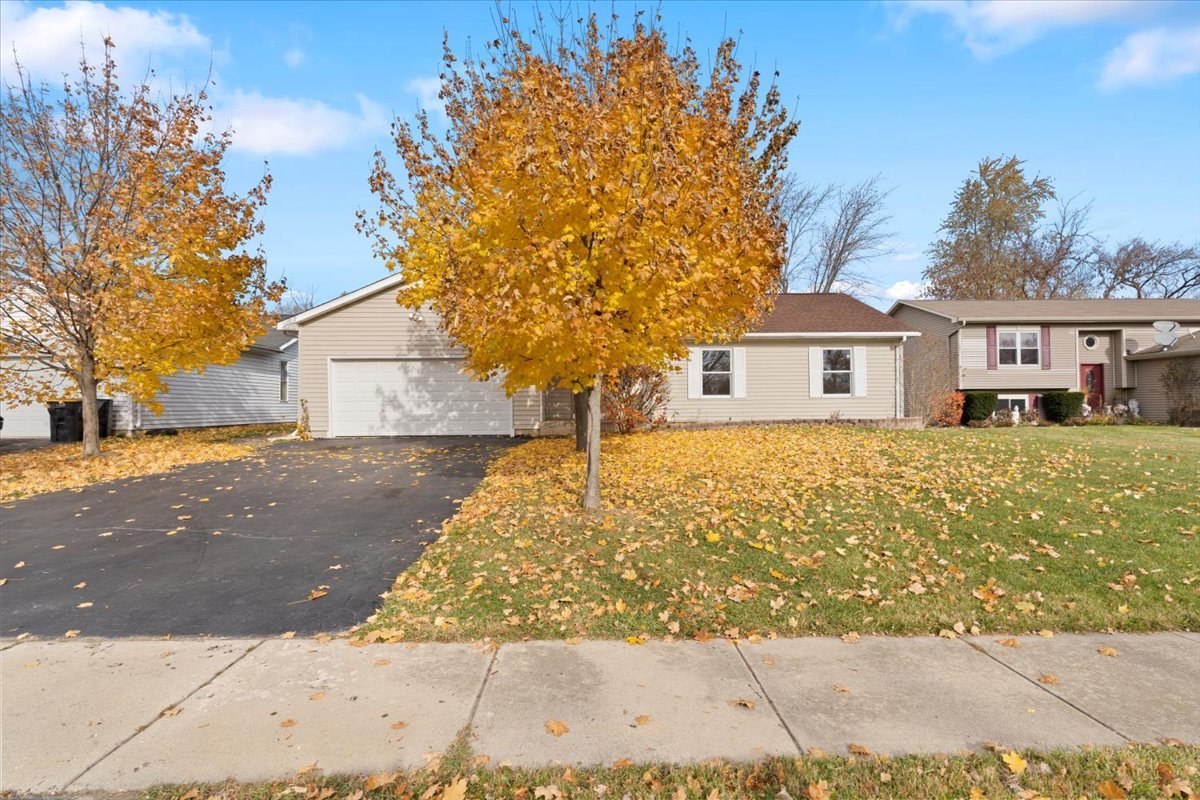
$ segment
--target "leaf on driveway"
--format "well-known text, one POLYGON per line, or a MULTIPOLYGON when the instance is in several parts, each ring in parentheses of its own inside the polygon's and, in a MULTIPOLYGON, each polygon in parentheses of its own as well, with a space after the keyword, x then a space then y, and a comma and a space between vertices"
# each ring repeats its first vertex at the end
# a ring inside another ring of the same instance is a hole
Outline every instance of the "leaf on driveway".
POLYGON ((1097 652, 1101 655, 1109 657, 1116 657, 1120 654, 1118 652, 1115 648, 1109 647, 1102 647, 1098 648, 1097 652))
POLYGON ((283 720, 278 727, 285 728, 289 728, 293 727, 298 723, 293 719, 288 719, 283 720))
POLYGON ((1039 676, 1038 681, 1045 684, 1055 684, 1059 683, 1059 679, 1057 675, 1050 673, 1044 673, 1039 676))
POLYGON ((735 700, 729 701, 731 705, 748 709, 754 709, 757 703, 753 700, 740 698, 735 700))
POLYGON ((545 723, 545 730, 552 735, 556 737, 560 737, 569 732, 569 727, 563 722, 559 720, 550 720, 545 723))
POLYGON ((318 701, 323 699, 327 694, 323 691, 319 691, 309 696, 309 701, 318 701))
POLYGON ((174 706, 166 709, 162 711, 160 716, 165 717, 172 717, 176 716, 182 712, 182 707, 174 706))
POLYGON ((87 601, 88 602, 83 602, 77 605, 76 608, 81 609, 85 609, 93 607, 93 602, 87 601))
POLYGON ((643 726, 651 721, 651 715, 640 715, 635 718, 635 725, 639 726, 643 726))

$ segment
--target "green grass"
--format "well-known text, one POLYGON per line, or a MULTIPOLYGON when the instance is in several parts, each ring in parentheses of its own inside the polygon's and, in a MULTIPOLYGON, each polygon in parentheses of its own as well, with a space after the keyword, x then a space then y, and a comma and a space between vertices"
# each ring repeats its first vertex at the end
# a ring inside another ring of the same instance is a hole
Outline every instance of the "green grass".
POLYGON ((388 785, 366 792, 366 776, 304 776, 268 783, 157 787, 144 795, 150 800, 204 800, 213 796, 228 800, 275 800, 285 797, 308 800, 344 800, 348 798, 420 798, 440 800, 454 782, 465 779, 466 797, 526 800, 660 798, 742 800, 776 798, 782 788, 794 799, 829 796, 838 800, 949 798, 983 797, 998 800, 1009 798, 1101 798, 1100 786, 1116 787, 1128 798, 1187 797, 1178 793, 1187 785, 1195 786, 1200 765, 1200 748, 1138 747, 1022 754, 1028 765, 1020 776, 1013 775, 997 753, 956 756, 909 756, 898 758, 775 758, 743 765, 720 762, 695 765, 635 765, 588 769, 557 768, 536 770, 476 765, 471 757, 444 760, 437 769, 388 774, 388 785), (829 794, 819 794, 809 787, 823 787, 829 794))
POLYGON ((567 440, 536 440, 504 454, 435 544, 399 580, 363 631, 383 640, 753 636, 861 633, 935 634, 946 630, 995 632, 1200 629, 1200 431, 1160 426, 901 431, 785 426, 658 432, 605 438, 602 470, 606 511, 584 515, 576 506, 583 465, 567 440))

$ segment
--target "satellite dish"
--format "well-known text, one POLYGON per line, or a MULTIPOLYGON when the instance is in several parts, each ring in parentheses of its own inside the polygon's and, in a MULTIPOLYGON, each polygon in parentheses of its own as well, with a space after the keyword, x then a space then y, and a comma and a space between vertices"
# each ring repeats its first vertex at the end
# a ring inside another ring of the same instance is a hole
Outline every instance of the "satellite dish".
POLYGON ((1168 333, 1175 330, 1179 327, 1178 323, 1171 321, 1157 321, 1152 324, 1154 329, 1161 332, 1168 333))
POLYGON ((1157 344, 1161 345, 1165 348, 1168 348, 1175 344, 1177 340, 1177 336, 1172 332, 1160 330, 1154 334, 1154 339, 1157 344))

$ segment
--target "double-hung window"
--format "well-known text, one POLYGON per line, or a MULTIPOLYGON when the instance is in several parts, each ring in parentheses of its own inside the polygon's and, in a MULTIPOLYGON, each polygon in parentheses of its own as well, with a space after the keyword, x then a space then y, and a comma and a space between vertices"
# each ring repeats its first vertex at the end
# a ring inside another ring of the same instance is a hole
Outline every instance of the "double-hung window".
POLYGON ((288 402, 289 388, 289 382, 288 361, 279 361, 279 401, 284 403, 288 402))
POLYGON ((850 396, 852 392, 852 350, 848 348, 823 348, 822 353, 822 392, 824 396, 850 396))
POLYGON ((732 351, 726 347, 720 349, 702 349, 701 354, 701 395, 707 397, 732 397, 732 351))
POLYGON ((997 352, 999 366, 1040 366, 1040 332, 1035 330, 1031 331, 1003 330, 997 332, 997 352))

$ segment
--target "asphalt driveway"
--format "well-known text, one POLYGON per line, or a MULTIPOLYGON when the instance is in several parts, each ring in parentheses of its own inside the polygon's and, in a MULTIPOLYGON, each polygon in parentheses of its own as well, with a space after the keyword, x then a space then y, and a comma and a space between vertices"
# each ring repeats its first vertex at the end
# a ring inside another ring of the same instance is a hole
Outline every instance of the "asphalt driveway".
POLYGON ((0 637, 27 633, 54 637, 76 629, 80 636, 271 635, 342 630, 367 618, 397 574, 412 563, 482 477, 487 463, 515 439, 459 438, 334 440, 273 443, 248 459, 190 466, 168 473, 39 496, 0 507, 0 577, 8 578, 0 593, 0 637))

